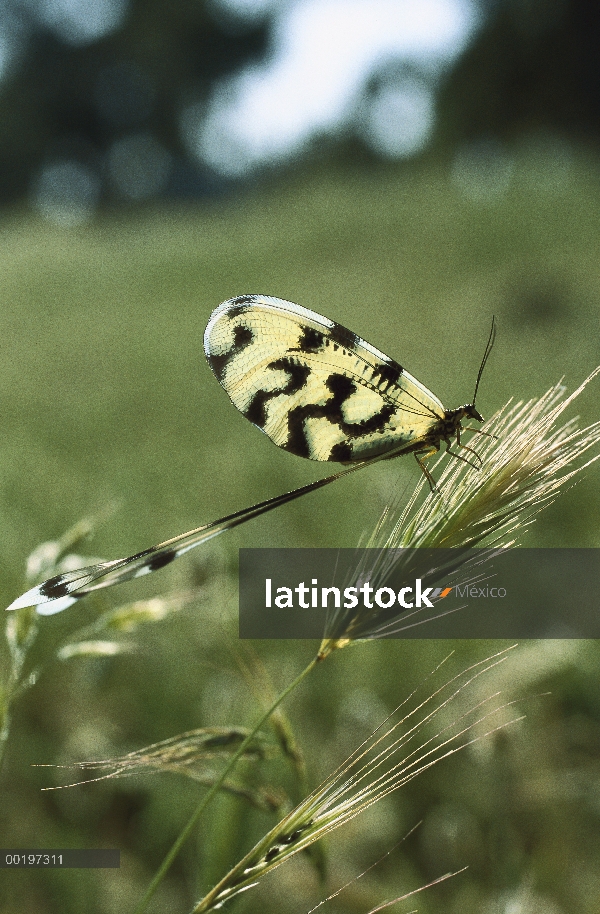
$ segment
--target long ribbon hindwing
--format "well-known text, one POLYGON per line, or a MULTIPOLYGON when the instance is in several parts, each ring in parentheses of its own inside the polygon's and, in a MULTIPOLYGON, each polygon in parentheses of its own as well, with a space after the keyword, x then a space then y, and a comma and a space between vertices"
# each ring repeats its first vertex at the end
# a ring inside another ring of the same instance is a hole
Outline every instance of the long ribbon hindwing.
MULTIPOLYGON (((474 405, 480 378, 495 338, 494 322, 478 375, 472 404, 447 411, 439 400, 396 362, 342 326, 288 301, 251 294, 225 302, 214 311, 205 332, 204 345, 209 364, 236 407, 280 447, 313 460, 346 463, 347 468, 304 486, 239 511, 130 556, 60 574, 36 586, 17 598, 7 609, 47 605, 46 614, 58 611, 93 591, 156 571, 190 550, 225 531, 328 484, 373 462, 413 452, 433 490, 435 483, 420 458, 454 442, 477 458, 477 454, 459 440, 464 417, 483 421, 474 405)), ((451 451, 462 460, 471 461, 451 451)))
MULTIPOLYGON (((333 461, 346 464, 412 452, 423 456, 438 450, 441 442, 460 441, 461 420, 467 416, 482 421, 474 403, 447 411, 437 397, 396 362, 342 326, 294 303, 261 295, 244 295, 222 303, 212 314, 203 339, 209 365, 236 407, 278 446, 300 456, 319 461, 333 461)), ((492 332, 485 359, 491 348, 492 332)))

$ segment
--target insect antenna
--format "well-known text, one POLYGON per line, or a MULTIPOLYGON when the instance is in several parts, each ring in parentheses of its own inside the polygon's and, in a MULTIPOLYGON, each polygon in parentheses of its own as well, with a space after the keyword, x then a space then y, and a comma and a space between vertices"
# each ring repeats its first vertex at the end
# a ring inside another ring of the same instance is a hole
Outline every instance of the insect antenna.
POLYGON ((496 337, 496 325, 495 316, 493 316, 490 333, 478 373, 473 397, 472 404, 474 407, 481 377, 487 361, 494 345, 496 337))

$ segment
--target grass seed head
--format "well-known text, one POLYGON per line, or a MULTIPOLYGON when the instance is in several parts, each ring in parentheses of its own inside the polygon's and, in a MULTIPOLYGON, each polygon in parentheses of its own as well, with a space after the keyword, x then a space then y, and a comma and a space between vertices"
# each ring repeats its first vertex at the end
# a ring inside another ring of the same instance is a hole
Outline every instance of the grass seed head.
MULTIPOLYGON (((576 417, 559 424, 562 414, 600 372, 600 366, 569 396, 560 382, 538 398, 514 404, 508 403, 488 421, 476 443, 480 460, 474 465, 441 455, 438 462, 447 461, 439 480, 438 489, 421 499, 425 479, 420 480, 408 503, 398 518, 393 506, 386 506, 366 546, 382 550, 396 550, 388 553, 388 571, 403 561, 401 550, 423 548, 508 548, 541 511, 550 504, 573 478, 600 457, 600 421, 580 429, 576 417)), ((321 658, 353 641, 381 636, 381 620, 377 611, 362 607, 342 619, 332 617, 332 626, 322 643, 319 654, 321 658)), ((383 583, 386 569, 381 566, 367 570, 383 583)), ((385 619, 388 633, 391 619, 385 619)))
POLYGON ((476 686, 474 705, 468 691, 486 673, 505 661, 511 647, 469 667, 420 698, 418 689, 375 730, 336 771, 273 828, 194 908, 192 914, 202 914, 219 909, 229 900, 252 887, 265 875, 330 832, 338 828, 446 757, 521 718, 510 719, 505 712, 509 704, 498 700, 498 692, 482 700, 476 686), (434 720, 439 725, 431 736, 429 729, 434 720))

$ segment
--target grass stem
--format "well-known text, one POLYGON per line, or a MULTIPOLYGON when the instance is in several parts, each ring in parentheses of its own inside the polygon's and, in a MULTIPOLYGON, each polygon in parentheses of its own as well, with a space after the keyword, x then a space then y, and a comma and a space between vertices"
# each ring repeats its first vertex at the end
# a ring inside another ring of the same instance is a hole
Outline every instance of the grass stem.
POLYGON ((171 866, 185 842, 190 835, 205 809, 224 782, 227 776, 250 744, 260 729, 268 720, 275 710, 285 699, 305 678, 319 662, 319 657, 315 657, 299 675, 281 692, 259 720, 231 757, 218 778, 204 796, 193 814, 165 857, 134 913, 141 914, 145 911, 149 902, 171 866))

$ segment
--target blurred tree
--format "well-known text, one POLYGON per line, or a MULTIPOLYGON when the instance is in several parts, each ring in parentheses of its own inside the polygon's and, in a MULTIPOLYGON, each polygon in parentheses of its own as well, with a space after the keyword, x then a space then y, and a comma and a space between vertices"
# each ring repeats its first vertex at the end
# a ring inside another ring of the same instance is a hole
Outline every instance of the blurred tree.
MULTIPOLYGON (((198 161, 182 140, 182 113, 193 109, 200 126, 215 81, 265 57, 279 6, 256 1, 257 16, 237 17, 217 0, 44 0, 11 0, 0 5, 0 205, 17 201, 30 194, 41 208, 75 222, 99 202, 138 202, 158 196, 204 197, 216 192, 227 182, 198 161)), ((506 138, 526 132, 547 131, 587 138, 597 136, 600 125, 600 59, 597 52, 600 28, 590 0, 478 0, 484 24, 443 83, 438 103, 437 144, 447 147, 486 137, 506 138)), ((370 118, 381 115, 376 125, 380 142, 367 156, 400 157, 407 154, 405 133, 394 131, 394 119, 415 108, 417 84, 410 99, 393 96, 390 74, 383 70, 378 82, 364 86, 370 118)), ((319 147, 337 144, 340 157, 353 160, 366 154, 353 135, 360 135, 364 106, 355 112, 355 131, 338 131, 319 147)))
POLYGON ((19 201, 29 190, 33 177, 47 161, 76 160, 98 181, 103 199, 124 196, 109 176, 112 146, 131 133, 146 137, 146 153, 163 149, 163 159, 174 157, 166 192, 193 194, 210 190, 209 178, 189 163, 180 142, 177 120, 182 104, 190 94, 194 101, 203 101, 214 79, 240 68, 243 63, 266 52, 268 29, 264 19, 235 29, 228 18, 215 16, 211 0, 181 0, 173 4, 160 0, 102 0, 98 17, 94 20, 94 3, 47 0, 37 4, 22 0, 15 0, 12 10, 0 9, 0 123, 0 203, 19 201), (11 54, 3 54, 3 38, 11 32, 11 54))
POLYGON ((600 20, 596 6, 588 0, 502 0, 490 5, 488 21, 447 79, 439 99, 440 141, 451 144, 492 136, 506 139, 534 131, 547 131, 583 139, 597 140, 600 132, 600 20))

